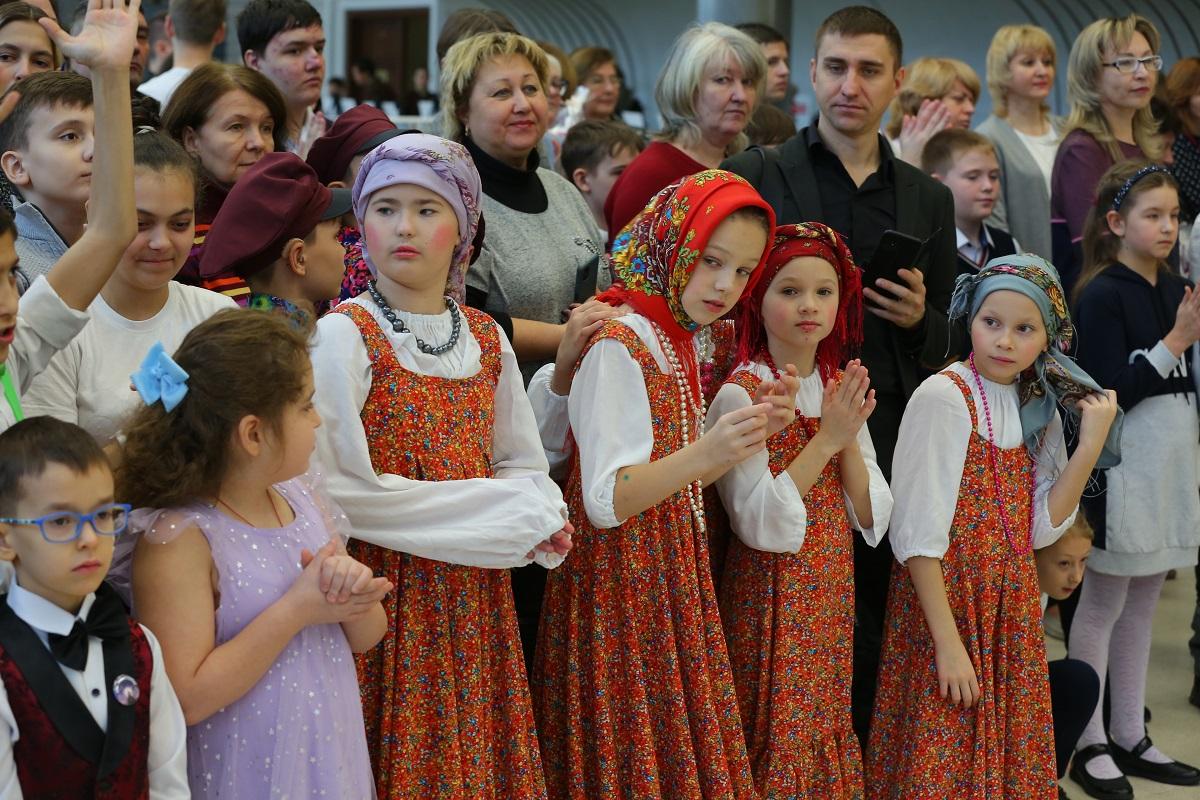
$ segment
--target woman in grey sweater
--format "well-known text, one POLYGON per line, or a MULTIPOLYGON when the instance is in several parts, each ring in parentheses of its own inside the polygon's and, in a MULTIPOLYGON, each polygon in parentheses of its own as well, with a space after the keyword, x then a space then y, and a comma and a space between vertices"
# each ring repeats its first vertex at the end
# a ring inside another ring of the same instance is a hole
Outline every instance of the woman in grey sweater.
POLYGON ((562 176, 540 167, 536 148, 549 120, 544 89, 548 66, 544 52, 530 39, 511 33, 488 33, 465 39, 450 48, 442 68, 444 129, 448 138, 461 142, 469 150, 481 175, 484 193, 482 205, 486 226, 482 252, 467 274, 467 302, 495 316, 509 334, 527 380, 543 364, 553 359, 562 335, 564 314, 572 303, 594 294, 603 244, 598 228, 581 194, 562 176))
POLYGON ((1055 85, 1056 50, 1053 40, 1044 29, 1030 25, 1002 26, 994 36, 987 55, 987 82, 995 110, 976 130, 993 141, 1001 169, 1001 191, 988 224, 1006 229, 1024 249, 1048 259, 1052 257, 1050 215, 1050 179, 1059 140, 1058 121, 1050 115, 1046 100, 1055 85))

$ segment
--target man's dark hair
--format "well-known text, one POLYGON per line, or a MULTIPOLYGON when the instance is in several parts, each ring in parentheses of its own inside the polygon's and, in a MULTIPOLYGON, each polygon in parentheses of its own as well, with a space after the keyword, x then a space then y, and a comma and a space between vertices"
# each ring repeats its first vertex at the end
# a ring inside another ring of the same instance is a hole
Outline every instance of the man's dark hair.
POLYGON ((320 12, 305 0, 251 0, 237 16, 237 34, 241 53, 251 50, 261 55, 265 53, 268 44, 277 34, 300 28, 306 28, 322 24, 320 12))
POLYGON ((770 26, 763 23, 753 22, 748 22, 733 26, 737 29, 745 33, 761 45, 766 45, 776 43, 781 43, 788 44, 787 40, 780 31, 770 26))
POLYGON ((31 75, 20 82, 19 90, 20 97, 9 117, 0 124, 0 153, 12 150, 21 150, 28 146, 28 128, 33 112, 40 108, 52 108, 59 106, 74 108, 91 108, 93 104, 92 86, 89 79, 72 72, 46 72, 31 75))
POLYGON ((561 169, 569 180, 576 169, 581 167, 590 172, 596 169, 605 158, 613 156, 622 149, 629 149, 639 154, 645 147, 645 141, 637 131, 622 122, 607 120, 584 120, 571 127, 564 140, 560 157, 561 169))
POLYGON ((21 479, 39 477, 49 464, 60 464, 81 475, 97 465, 109 469, 108 459, 93 437, 77 425, 46 416, 37 416, 22 420, 0 434, 0 513, 11 515, 22 496, 21 479))
POLYGON ((814 56, 818 53, 823 38, 828 34, 850 37, 869 35, 880 35, 886 39, 895 59, 894 70, 899 70, 903 63, 903 48, 901 36, 895 24, 884 14, 876 9, 864 6, 850 6, 838 10, 825 19, 817 30, 814 39, 814 56))
POLYGON ((225 21, 227 10, 226 0, 170 0, 169 13, 176 38, 186 44, 209 46, 225 21))
POLYGON ((443 61, 448 50, 459 41, 483 33, 520 33, 509 17, 499 11, 481 8, 464 8, 451 13, 444 22, 437 41, 436 50, 439 63, 443 61))

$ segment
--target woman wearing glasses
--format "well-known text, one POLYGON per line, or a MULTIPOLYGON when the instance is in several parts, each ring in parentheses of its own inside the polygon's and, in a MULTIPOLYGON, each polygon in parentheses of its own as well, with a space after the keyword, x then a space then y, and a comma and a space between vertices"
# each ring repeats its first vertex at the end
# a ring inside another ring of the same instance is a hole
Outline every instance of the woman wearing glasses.
POLYGON ((1160 159, 1163 153, 1157 125, 1149 106, 1162 67, 1159 33, 1148 19, 1134 14, 1124 18, 1108 18, 1095 21, 1080 32, 1071 49, 1068 65, 1068 92, 1071 108, 1054 165, 1051 181, 1051 219, 1053 242, 1053 262, 1058 268, 1069 297, 1081 264, 1080 245, 1085 217, 1093 201, 1100 176, 1117 161, 1134 158, 1160 159))

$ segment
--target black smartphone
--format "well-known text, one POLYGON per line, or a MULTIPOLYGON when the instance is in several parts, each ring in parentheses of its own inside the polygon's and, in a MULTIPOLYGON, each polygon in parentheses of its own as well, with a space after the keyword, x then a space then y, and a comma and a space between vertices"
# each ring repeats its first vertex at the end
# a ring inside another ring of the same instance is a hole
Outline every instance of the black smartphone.
POLYGON ((925 240, 893 230, 887 230, 883 234, 877 247, 864 270, 863 286, 885 294, 890 294, 876 285, 876 280, 885 279, 904 286, 904 282, 898 275, 898 270, 914 267, 922 256, 929 241, 937 235, 937 231, 925 240))

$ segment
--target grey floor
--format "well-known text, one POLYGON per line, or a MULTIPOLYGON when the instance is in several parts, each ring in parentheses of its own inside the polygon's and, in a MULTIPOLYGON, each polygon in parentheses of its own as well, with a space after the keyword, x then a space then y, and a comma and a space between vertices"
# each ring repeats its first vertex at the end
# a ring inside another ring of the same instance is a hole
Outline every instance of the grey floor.
MULTIPOLYGON (((1165 583, 1155 617, 1146 702, 1153 714, 1150 734, 1156 745, 1171 757, 1200 766, 1200 710, 1187 702, 1193 679, 1193 666, 1187 646, 1196 598, 1194 570, 1179 570, 1177 579, 1165 583)), ((1136 800, 1200 800, 1200 787, 1173 787, 1133 778, 1132 782, 1136 800)), ((1087 795, 1067 777, 1062 785, 1072 800, 1086 800, 1087 795)), ((1063 642, 1047 637, 1048 658, 1060 658, 1065 654, 1063 642)))

